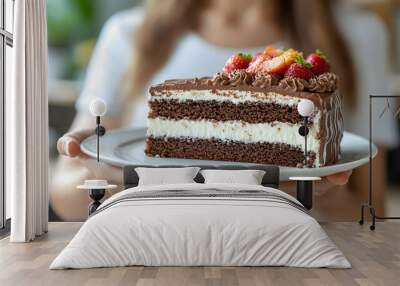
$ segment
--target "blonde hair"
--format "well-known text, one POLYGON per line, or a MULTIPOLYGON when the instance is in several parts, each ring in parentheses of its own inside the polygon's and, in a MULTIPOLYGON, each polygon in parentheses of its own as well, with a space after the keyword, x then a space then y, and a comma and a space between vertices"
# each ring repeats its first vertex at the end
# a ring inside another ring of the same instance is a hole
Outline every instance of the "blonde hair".
MULTIPOLYGON (((148 0, 146 7, 146 14, 142 24, 138 29, 135 36, 134 60, 129 73, 129 85, 127 91, 130 100, 138 95, 142 94, 144 88, 156 72, 162 68, 169 58, 181 36, 188 31, 195 31, 198 22, 199 16, 211 0, 148 0)), ((279 21, 278 25, 282 28, 289 44, 293 47, 308 53, 312 51, 317 47, 322 49, 330 59, 333 70, 337 72, 341 79, 341 89, 350 104, 354 104, 355 98, 355 79, 354 70, 349 53, 335 23, 331 5, 333 1, 327 0, 270 0, 268 1, 261 1, 263 9, 275 9, 275 21, 279 21)))

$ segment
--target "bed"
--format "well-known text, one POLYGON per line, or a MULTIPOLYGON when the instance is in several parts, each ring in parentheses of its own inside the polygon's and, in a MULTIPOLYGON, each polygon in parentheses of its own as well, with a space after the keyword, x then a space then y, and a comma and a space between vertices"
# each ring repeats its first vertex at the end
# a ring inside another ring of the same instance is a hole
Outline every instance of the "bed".
MULTIPOLYGON (((293 197, 279 190, 279 168, 275 166, 244 167, 240 166, 201 166, 201 169, 238 170, 256 169, 265 171, 260 185, 251 185, 232 183, 204 183, 204 176, 199 172, 192 183, 179 184, 139 185, 138 169, 143 166, 124 166, 124 182, 125 190, 105 200, 94 214, 90 216, 72 240, 50 265, 50 269, 89 268, 98 267, 114 267, 135 265, 154 266, 276 266, 350 268, 350 264, 343 254, 330 239, 315 219, 310 216, 304 206, 293 197)), ((182 166, 168 166, 173 169, 182 166)))

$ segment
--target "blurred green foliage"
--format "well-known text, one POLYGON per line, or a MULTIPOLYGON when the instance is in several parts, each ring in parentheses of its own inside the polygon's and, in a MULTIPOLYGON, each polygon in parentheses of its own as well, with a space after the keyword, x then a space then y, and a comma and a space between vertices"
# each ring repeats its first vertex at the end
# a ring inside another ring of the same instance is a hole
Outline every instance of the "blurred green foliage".
POLYGON ((49 48, 57 51, 57 55, 63 59, 63 65, 56 67, 55 74, 63 79, 75 80, 81 78, 85 71, 96 43, 96 39, 104 22, 112 15, 117 12, 125 9, 129 9, 142 2, 139 0, 47 0, 47 23, 49 48))
POLYGON ((78 77, 81 71, 85 69, 90 58, 95 42, 95 38, 98 31, 96 29, 96 1, 90 0, 47 0, 47 13, 48 39, 50 48, 64 49, 67 60, 63 69, 63 78, 70 79, 74 79, 78 77))
POLYGON ((94 20, 94 14, 96 1, 88 0, 47 0, 47 11, 48 33, 49 44, 55 46, 64 46, 77 41, 85 39, 92 36, 95 31, 94 20))

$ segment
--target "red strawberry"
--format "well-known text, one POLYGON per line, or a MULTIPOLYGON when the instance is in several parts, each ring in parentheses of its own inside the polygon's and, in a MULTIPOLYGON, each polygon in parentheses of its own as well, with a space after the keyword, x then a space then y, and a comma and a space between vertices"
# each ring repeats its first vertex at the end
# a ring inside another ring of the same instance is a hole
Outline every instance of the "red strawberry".
POLYGON ((330 65, 326 57, 321 51, 322 50, 317 49, 315 53, 313 53, 308 56, 306 61, 312 65, 311 69, 314 74, 317 75, 330 71, 330 65))
POLYGON ((227 61, 224 66, 223 71, 223 72, 228 74, 235 70, 242 69, 246 69, 249 65, 252 60, 252 56, 249 54, 244 54, 240 53, 236 55, 232 55, 227 61))
POLYGON ((296 63, 291 64, 284 74, 284 77, 290 77, 301 78, 305 80, 309 80, 313 75, 313 74, 310 69, 305 66, 301 64, 296 62, 296 63))
POLYGON ((271 58, 271 57, 267 55, 262 53, 258 53, 253 59, 246 70, 249 73, 254 74, 258 72, 261 68, 263 62, 271 58))
POLYGON ((296 58, 301 56, 301 53, 293 49, 289 49, 282 53, 282 54, 264 62, 262 66, 262 71, 266 73, 271 73, 276 74, 283 75, 289 66, 294 62, 296 58))

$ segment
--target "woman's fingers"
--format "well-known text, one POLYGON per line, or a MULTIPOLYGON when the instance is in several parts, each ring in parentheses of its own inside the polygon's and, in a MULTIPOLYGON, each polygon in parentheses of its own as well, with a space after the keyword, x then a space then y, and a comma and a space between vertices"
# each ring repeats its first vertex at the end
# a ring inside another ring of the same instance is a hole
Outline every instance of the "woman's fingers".
POLYGON ((76 131, 67 133, 63 136, 57 141, 57 148, 60 154, 63 155, 71 157, 83 156, 82 155, 80 148, 80 143, 86 138, 94 133, 93 129, 86 129, 84 130, 76 131))
POLYGON ((348 180, 352 173, 352 171, 347 171, 345 172, 338 173, 331 175, 327 176, 326 179, 331 183, 335 185, 339 185, 339 186, 347 184, 348 180))

